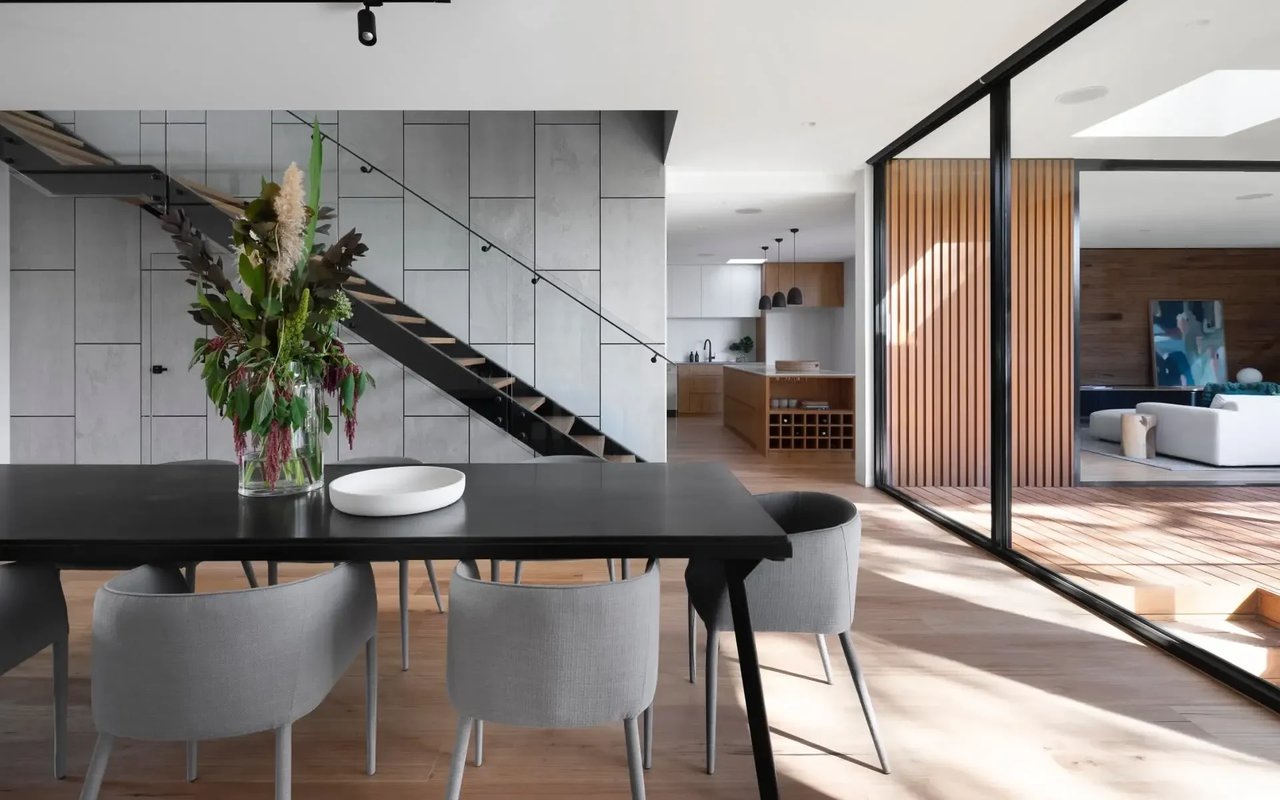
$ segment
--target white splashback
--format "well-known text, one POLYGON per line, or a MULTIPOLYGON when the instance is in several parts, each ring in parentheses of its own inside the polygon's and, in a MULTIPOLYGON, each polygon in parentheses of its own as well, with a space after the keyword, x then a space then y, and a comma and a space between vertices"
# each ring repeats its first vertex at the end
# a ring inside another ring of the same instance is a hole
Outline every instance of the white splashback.
MULTIPOLYGON (((711 338, 713 352, 717 361, 733 361, 737 354, 728 351, 728 345, 746 335, 756 339, 755 318, 672 318, 668 320, 667 337, 669 357, 675 361, 685 361, 690 351, 694 349, 705 356, 703 348, 704 340, 711 338)), ((755 358, 754 351, 751 360, 755 358)))
POLYGON ((780 360, 817 360, 825 368, 838 368, 840 364, 838 341, 841 329, 842 308, 808 308, 800 307, 766 312, 766 360, 771 363, 780 360))

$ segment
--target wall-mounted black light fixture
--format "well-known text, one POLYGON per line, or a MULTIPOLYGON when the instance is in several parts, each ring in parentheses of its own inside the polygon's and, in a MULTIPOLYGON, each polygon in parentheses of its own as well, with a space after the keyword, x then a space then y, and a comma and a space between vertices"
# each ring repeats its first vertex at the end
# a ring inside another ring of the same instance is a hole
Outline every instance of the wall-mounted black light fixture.
POLYGON ((793 236, 793 255, 792 286, 787 294, 787 301, 789 305, 803 305, 803 297, 801 289, 795 283, 796 263, 797 265, 796 252, 796 235, 799 229, 793 226, 790 230, 793 236))
POLYGON ((382 6, 383 2, 364 2, 364 8, 357 12, 358 30, 358 41, 365 46, 373 46, 377 43, 376 20, 372 8, 382 6))
MULTIPOLYGON (((758 303, 758 310, 765 311, 771 310, 772 306, 772 301, 770 297, 767 293, 762 293, 758 303)), ((763 277, 763 271, 767 262, 767 253, 769 249, 769 245, 766 245, 761 247, 761 248, 765 255, 765 260, 762 264, 762 279, 763 277)))
MULTIPOLYGON (((787 297, 780 289, 773 294, 771 301, 774 309, 785 309, 787 306, 787 297)), ((781 250, 782 236, 774 238, 778 248, 778 263, 781 267, 781 250)))

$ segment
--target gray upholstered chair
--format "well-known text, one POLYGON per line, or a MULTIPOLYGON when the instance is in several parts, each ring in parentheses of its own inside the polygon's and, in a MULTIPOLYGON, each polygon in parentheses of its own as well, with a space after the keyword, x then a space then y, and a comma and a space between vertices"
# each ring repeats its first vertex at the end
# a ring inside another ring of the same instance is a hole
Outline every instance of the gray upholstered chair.
MULTIPOLYGON (((590 463, 599 464, 604 462, 600 457, 585 455, 550 455, 548 456, 537 456, 528 460, 524 463, 537 464, 575 464, 590 463)), ((491 581, 500 581, 501 575, 500 561, 495 560, 491 562, 491 581)), ((516 559, 514 569, 514 583, 521 584, 522 576, 523 562, 516 559)), ((616 577, 614 564, 612 559, 607 559, 606 564, 610 582, 614 581, 616 577)), ((626 559, 622 561, 623 578, 629 578, 629 565, 626 559)))
MULTIPOLYGON (((409 560, 398 561, 400 631, 401 639, 401 670, 409 670, 409 629, 408 610, 409 560)), ((399 456, 348 458, 340 462, 347 465, 354 464, 386 467, 393 466, 415 466, 424 464, 421 460, 399 456)), ((443 607, 434 566, 431 560, 424 561, 430 585, 438 611, 443 614, 443 607)))
POLYGON ((483 581, 474 561, 462 561, 455 570, 450 588, 451 604, 447 656, 447 681, 450 700, 460 714, 447 794, 450 800, 459 798, 471 731, 476 729, 476 766, 483 761, 483 720, 535 728, 589 727, 621 721, 624 726, 633 799, 644 799, 643 767, 638 717, 646 715, 646 740, 651 742, 651 708, 657 684, 660 578, 655 561, 635 579, 607 583, 565 586, 517 585, 483 581))
MULTIPOLYGON (((861 530, 861 520, 853 503, 834 495, 812 492, 784 492, 756 496, 767 513, 789 534, 794 554, 786 561, 764 561, 747 577, 746 586, 753 630, 757 632, 789 632, 839 636, 883 772, 889 773, 889 763, 881 745, 875 715, 855 653, 850 630, 854 617, 861 530)), ((684 578, 692 605, 707 626, 706 700, 707 772, 713 774, 715 766, 718 633, 733 630, 724 563, 719 561, 690 559, 684 578)))
POLYGON ((376 592, 369 564, 346 564, 297 582, 262 588, 192 595, 176 568, 144 566, 109 581, 96 595, 93 613, 92 711, 99 734, 80 799, 93 800, 98 795, 115 738, 188 742, 187 778, 196 779, 196 742, 273 730, 276 738, 275 798, 285 800, 291 796, 291 725, 319 706, 363 647, 366 658, 366 770, 372 775, 376 767, 377 672, 376 667, 376 592))
MULTIPOLYGON (((217 465, 224 465, 235 466, 235 462, 217 459, 190 459, 173 461, 163 463, 167 465, 192 466, 217 465)), ((255 569, 251 561, 241 561, 242 568, 250 587, 257 588, 259 585, 255 569)), ((192 563, 185 566, 185 573, 190 589, 195 592, 196 584, 196 564, 192 563)))
POLYGON ((0 674, 4 673, 46 648, 52 646, 54 697, 54 776, 59 779, 66 776, 67 701, 68 695, 68 622, 66 605, 57 569, 16 564, 0 564, 0 674))

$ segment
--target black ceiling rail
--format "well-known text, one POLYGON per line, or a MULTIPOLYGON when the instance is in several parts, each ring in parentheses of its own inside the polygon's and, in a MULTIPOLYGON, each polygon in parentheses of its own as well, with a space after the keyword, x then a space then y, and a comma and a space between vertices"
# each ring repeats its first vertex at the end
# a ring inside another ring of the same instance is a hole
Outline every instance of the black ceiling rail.
MULTIPOLYGON (((320 129, 321 136, 362 163, 361 171, 367 174, 371 171, 389 180, 448 219, 456 225, 485 242, 484 251, 494 250, 506 257, 529 273, 533 282, 538 283, 545 277, 534 267, 524 262, 480 232, 473 229, 467 224, 382 169, 372 162, 320 129)), ((548 278, 547 283, 561 293, 651 352, 650 363, 656 363, 659 358, 672 365, 676 363, 599 310, 557 284, 548 278)), ((293 111, 285 111, 300 122, 309 125, 313 124, 293 111)))

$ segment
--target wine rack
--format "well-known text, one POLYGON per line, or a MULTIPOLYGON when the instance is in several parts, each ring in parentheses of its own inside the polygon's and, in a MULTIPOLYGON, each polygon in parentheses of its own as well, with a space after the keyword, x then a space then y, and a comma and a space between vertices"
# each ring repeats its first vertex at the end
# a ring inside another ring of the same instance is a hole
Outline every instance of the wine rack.
POLYGON ((769 409, 768 432, 768 448, 772 451, 852 451, 854 447, 854 415, 853 411, 791 409, 769 409))

